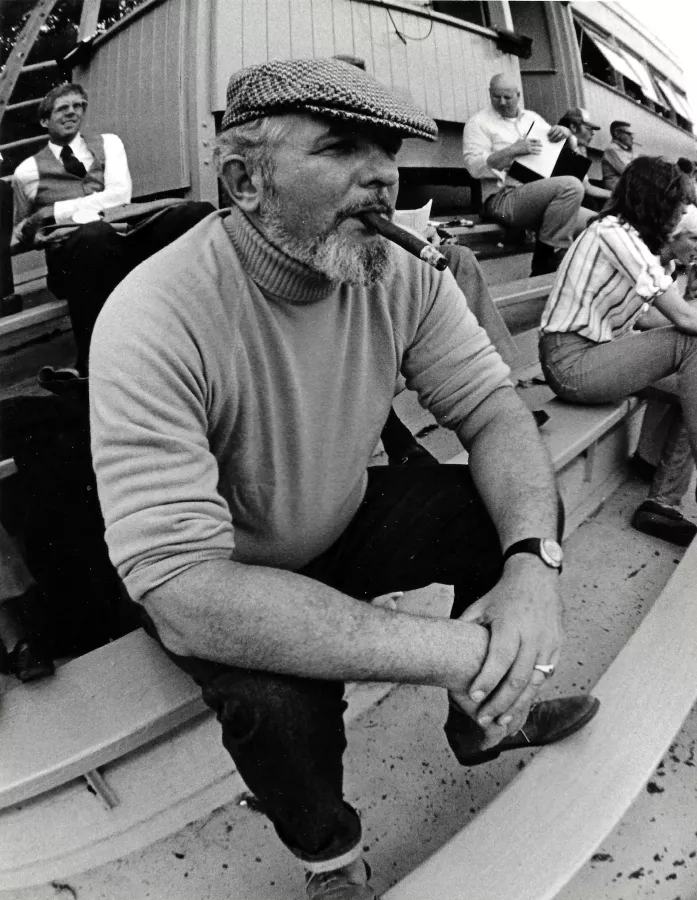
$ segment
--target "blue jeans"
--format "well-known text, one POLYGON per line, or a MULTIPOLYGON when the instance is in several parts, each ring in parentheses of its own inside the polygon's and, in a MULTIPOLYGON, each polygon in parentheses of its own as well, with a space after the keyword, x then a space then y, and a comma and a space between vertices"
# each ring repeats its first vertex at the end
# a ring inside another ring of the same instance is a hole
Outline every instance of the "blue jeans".
POLYGON ((596 343, 573 333, 553 333, 541 335, 540 356, 544 375, 557 396, 570 403, 607 403, 632 395, 665 399, 666 393, 676 398, 680 404, 693 459, 697 460, 697 337, 686 334, 672 327, 663 327, 640 332, 632 332, 608 342, 596 343))
MULTIPOLYGON (((344 684, 232 667, 218 663, 168 655, 200 685, 205 702, 215 711, 222 727, 222 739, 238 770, 287 847, 311 869, 321 872, 355 860, 361 854, 361 826, 357 812, 343 800, 343 755, 346 745, 343 717, 345 709, 344 684)), ((381 467, 368 469, 369 481, 365 499, 346 531, 334 545, 300 571, 304 574, 364 602, 390 591, 415 589, 434 583, 455 585, 454 617, 495 585, 502 571, 502 555, 497 533, 464 465, 436 465, 424 467, 381 467)), ((144 616, 146 629, 157 639, 153 624, 144 616)))
POLYGON ((687 431, 678 398, 666 393, 665 402, 654 400, 649 402, 643 419, 637 454, 644 460, 656 466, 656 470, 649 493, 649 498, 664 506, 678 508, 689 487, 695 467, 689 443, 687 431))

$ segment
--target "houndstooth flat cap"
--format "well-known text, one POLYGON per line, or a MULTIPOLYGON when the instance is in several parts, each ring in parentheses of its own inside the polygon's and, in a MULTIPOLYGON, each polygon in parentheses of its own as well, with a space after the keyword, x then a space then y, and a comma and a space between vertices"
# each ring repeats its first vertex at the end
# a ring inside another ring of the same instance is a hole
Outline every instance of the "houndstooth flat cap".
POLYGON ((355 66, 336 59, 298 59, 268 62, 243 69, 233 74, 227 87, 227 105, 221 125, 222 130, 261 117, 292 112, 307 112, 351 122, 358 122, 395 131, 401 135, 435 140, 438 132, 435 122, 410 103, 391 93, 373 78, 355 66))

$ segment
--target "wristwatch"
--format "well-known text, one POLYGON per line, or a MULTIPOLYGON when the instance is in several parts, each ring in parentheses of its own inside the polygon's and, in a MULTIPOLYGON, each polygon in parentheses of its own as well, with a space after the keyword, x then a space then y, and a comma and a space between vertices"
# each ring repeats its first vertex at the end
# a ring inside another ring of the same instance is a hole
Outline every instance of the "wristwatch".
POLYGON ((549 567, 555 569, 560 573, 562 569, 563 553, 561 546, 557 541, 547 538, 528 538, 516 542, 507 548, 503 556, 504 562, 512 556, 521 553, 529 553, 537 556, 549 567))

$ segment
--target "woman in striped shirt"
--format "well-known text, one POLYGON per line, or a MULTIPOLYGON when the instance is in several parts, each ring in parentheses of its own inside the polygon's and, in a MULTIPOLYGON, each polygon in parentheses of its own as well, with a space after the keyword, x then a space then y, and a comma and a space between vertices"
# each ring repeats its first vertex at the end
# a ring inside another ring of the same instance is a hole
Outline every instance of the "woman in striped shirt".
POLYGON ((697 461, 697 310, 683 299, 659 257, 693 196, 691 183, 677 166, 657 157, 638 157, 627 166, 615 188, 608 206, 578 237, 563 260, 541 320, 540 357, 548 383, 560 398, 572 403, 596 403, 611 402, 655 386, 680 396, 693 456, 697 461), (673 324, 645 331, 633 331, 635 320, 652 305, 673 324))

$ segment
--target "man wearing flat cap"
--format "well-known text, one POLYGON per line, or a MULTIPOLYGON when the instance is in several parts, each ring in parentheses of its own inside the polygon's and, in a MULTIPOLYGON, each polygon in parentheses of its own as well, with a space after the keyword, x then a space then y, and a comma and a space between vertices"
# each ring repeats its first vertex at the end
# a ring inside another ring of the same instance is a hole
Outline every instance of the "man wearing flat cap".
POLYGON ((362 852, 360 818, 343 797, 344 682, 354 680, 437 685, 449 692, 447 739, 460 762, 473 766, 514 748, 553 742, 583 727, 598 705, 586 695, 530 705, 559 658, 563 630, 557 580, 561 561, 557 496, 551 467, 531 415, 516 396, 505 366, 471 313, 450 272, 440 273, 378 236, 359 218, 366 210, 392 217, 398 184, 397 156, 402 138, 436 139, 436 124, 351 64, 336 60, 293 60, 260 64, 232 75, 217 150, 219 170, 233 206, 210 216, 131 273, 108 300, 95 330, 91 362, 92 447, 110 552, 131 598, 142 606, 145 625, 183 669, 193 676, 221 723, 223 743, 285 845, 305 868, 306 895, 314 900, 376 900, 362 852), (400 374, 441 424, 455 430, 470 454, 470 466, 368 467, 400 374), (434 582, 455 585, 452 619, 422 618, 370 600, 434 582))

